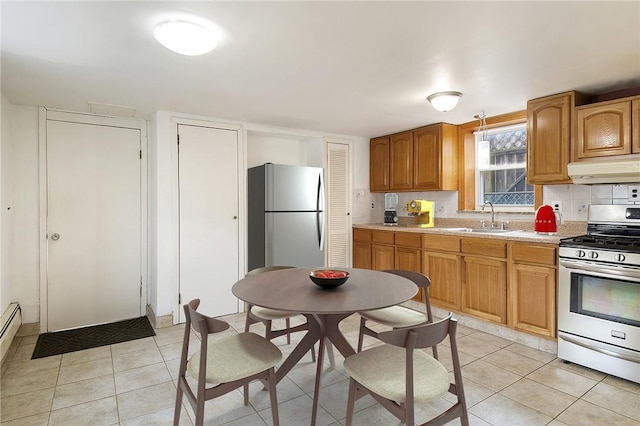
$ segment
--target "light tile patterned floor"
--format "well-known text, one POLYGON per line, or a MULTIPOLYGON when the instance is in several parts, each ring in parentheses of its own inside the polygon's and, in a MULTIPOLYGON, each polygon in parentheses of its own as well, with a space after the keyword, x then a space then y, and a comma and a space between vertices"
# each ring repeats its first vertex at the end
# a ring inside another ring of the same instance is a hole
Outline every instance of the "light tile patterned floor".
MULTIPOLYGON (((172 425, 176 380, 183 326, 157 329, 155 337, 30 361, 37 336, 18 337, 14 342, 0 384, 0 420, 2 425, 172 425)), ((459 325, 458 340, 470 420, 473 425, 640 425, 640 385, 572 364, 565 364, 551 354, 459 325)), ((250 387, 250 405, 244 407, 241 391, 236 391, 206 403, 206 425, 271 425, 268 395, 257 382, 250 387)), ((308 425, 310 421, 315 365, 308 355, 277 385, 281 425, 308 425)), ((323 377, 317 425, 344 425, 348 379, 342 367, 342 359, 337 353, 336 368, 332 370, 327 363, 323 377)), ((354 423, 358 425, 399 425, 398 421, 367 396, 357 402, 354 423)), ((452 395, 416 407, 417 420, 424 421, 454 400, 452 395)), ((341 329, 355 346, 359 316, 353 315, 341 323, 341 329)), ((244 313, 223 318, 236 330, 244 330, 244 313)), ((182 411, 180 425, 193 425, 193 412, 187 402, 182 411)), ((276 341, 285 356, 294 348, 283 339, 276 341)), ((441 360, 450 369, 451 362, 446 350, 441 350, 441 360)), ((251 330, 261 334, 264 330, 261 325, 254 325, 251 330)), ((299 333, 292 338, 297 342, 303 334, 299 333)), ((378 344, 373 338, 365 344, 378 344)))

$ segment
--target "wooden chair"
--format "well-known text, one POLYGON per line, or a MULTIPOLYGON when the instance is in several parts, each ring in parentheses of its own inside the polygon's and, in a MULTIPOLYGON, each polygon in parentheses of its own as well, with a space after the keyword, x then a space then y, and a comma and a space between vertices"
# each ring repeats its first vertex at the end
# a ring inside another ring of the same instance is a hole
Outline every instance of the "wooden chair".
POLYGON ((244 386, 244 404, 248 406, 248 383, 255 380, 260 380, 267 384, 270 395, 273 424, 278 426, 279 422, 276 387, 275 366, 282 359, 282 353, 276 346, 266 339, 254 333, 240 333, 209 342, 208 335, 229 329, 229 325, 223 321, 200 314, 196 310, 200 303, 200 299, 194 299, 184 306, 186 321, 177 388, 176 402, 174 414, 174 426, 179 424, 183 393, 195 412, 195 426, 203 426, 205 401, 212 399, 244 386), (189 341, 192 326, 200 335, 200 348, 188 360, 189 341), (186 377, 187 373, 197 381, 193 390, 186 377), (211 388, 206 386, 212 384, 211 388))
MULTIPOLYGON (((431 283, 430 279, 426 276, 416 272, 404 270, 386 270, 385 272, 390 273, 404 277, 414 282, 418 287, 423 289, 424 295, 426 314, 400 305, 393 306, 386 308, 368 311, 359 312, 361 317, 357 351, 362 351, 364 334, 377 338, 379 333, 368 327, 365 323, 369 320, 390 327, 394 329, 399 328, 413 326, 427 322, 432 324, 433 318, 429 295, 429 287, 431 283)), ((432 349, 435 358, 438 358, 436 345, 432 349)))
POLYGON ((443 425, 460 416, 463 426, 469 424, 456 341, 455 337, 457 321, 449 314, 446 318, 434 323, 426 323, 418 326, 398 329, 380 333, 377 337, 385 343, 347 357, 343 365, 350 378, 350 382, 347 409, 346 426, 352 425, 355 401, 368 393, 386 409, 408 426, 415 426, 415 403, 436 398, 448 392, 457 396, 457 402, 447 410, 422 425, 443 425), (454 383, 450 383, 449 375, 445 366, 421 349, 435 346, 449 336, 454 378, 454 383))
MULTIPOLYGON (((249 332, 250 326, 261 321, 265 326, 265 338, 271 340, 283 335, 287 335, 287 344, 291 344, 290 334, 300 331, 308 330, 308 325, 306 322, 291 328, 290 319, 301 315, 294 312, 266 308, 248 304, 245 326, 245 332, 249 332), (273 321, 285 319, 285 329, 273 330, 273 321)), ((262 267, 251 270, 245 276, 250 276, 267 272, 294 268, 291 266, 271 266, 267 267, 262 267)), ((331 367, 335 367, 335 362, 332 347, 331 345, 327 345, 328 353, 331 367)), ((315 347, 311 347, 312 362, 316 361, 315 347)))

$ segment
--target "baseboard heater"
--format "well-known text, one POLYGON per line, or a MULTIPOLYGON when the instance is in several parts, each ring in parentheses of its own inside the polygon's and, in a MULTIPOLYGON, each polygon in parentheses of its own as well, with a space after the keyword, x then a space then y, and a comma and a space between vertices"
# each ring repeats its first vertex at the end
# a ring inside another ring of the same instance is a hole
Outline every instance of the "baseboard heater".
POLYGON ((20 307, 18 303, 11 303, 2 315, 1 321, 0 340, 0 365, 5 361, 5 357, 21 324, 22 324, 21 311, 20 307))

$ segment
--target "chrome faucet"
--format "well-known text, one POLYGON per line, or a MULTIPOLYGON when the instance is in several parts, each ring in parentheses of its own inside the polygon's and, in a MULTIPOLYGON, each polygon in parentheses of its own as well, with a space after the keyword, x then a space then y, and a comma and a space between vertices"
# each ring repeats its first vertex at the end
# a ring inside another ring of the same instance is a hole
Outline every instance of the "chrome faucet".
MULTIPOLYGON (((495 214, 494 207, 492 203, 487 201, 482 205, 481 212, 484 213, 486 204, 487 205, 489 205, 491 209, 491 220, 490 227, 492 230, 495 226, 495 214)), ((482 225, 483 229, 485 227, 484 220, 482 221, 482 225)))

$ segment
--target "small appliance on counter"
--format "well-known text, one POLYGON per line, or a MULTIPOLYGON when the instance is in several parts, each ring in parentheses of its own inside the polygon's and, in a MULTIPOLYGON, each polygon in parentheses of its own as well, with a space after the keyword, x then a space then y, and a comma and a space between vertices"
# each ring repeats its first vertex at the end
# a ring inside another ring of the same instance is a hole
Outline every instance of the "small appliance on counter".
POLYGON ((543 205, 538 208, 535 215, 534 230, 535 232, 541 234, 553 234, 557 233, 557 225, 561 224, 562 220, 561 213, 557 210, 548 205, 543 205))
POLYGON ((388 226, 398 226, 398 220, 397 213, 396 209, 398 204, 398 198, 397 194, 393 193, 385 193, 385 205, 384 220, 383 225, 388 226))
POLYGON ((412 200, 407 202, 405 207, 408 212, 409 216, 413 216, 413 226, 426 227, 434 227, 434 201, 416 200, 412 200))

